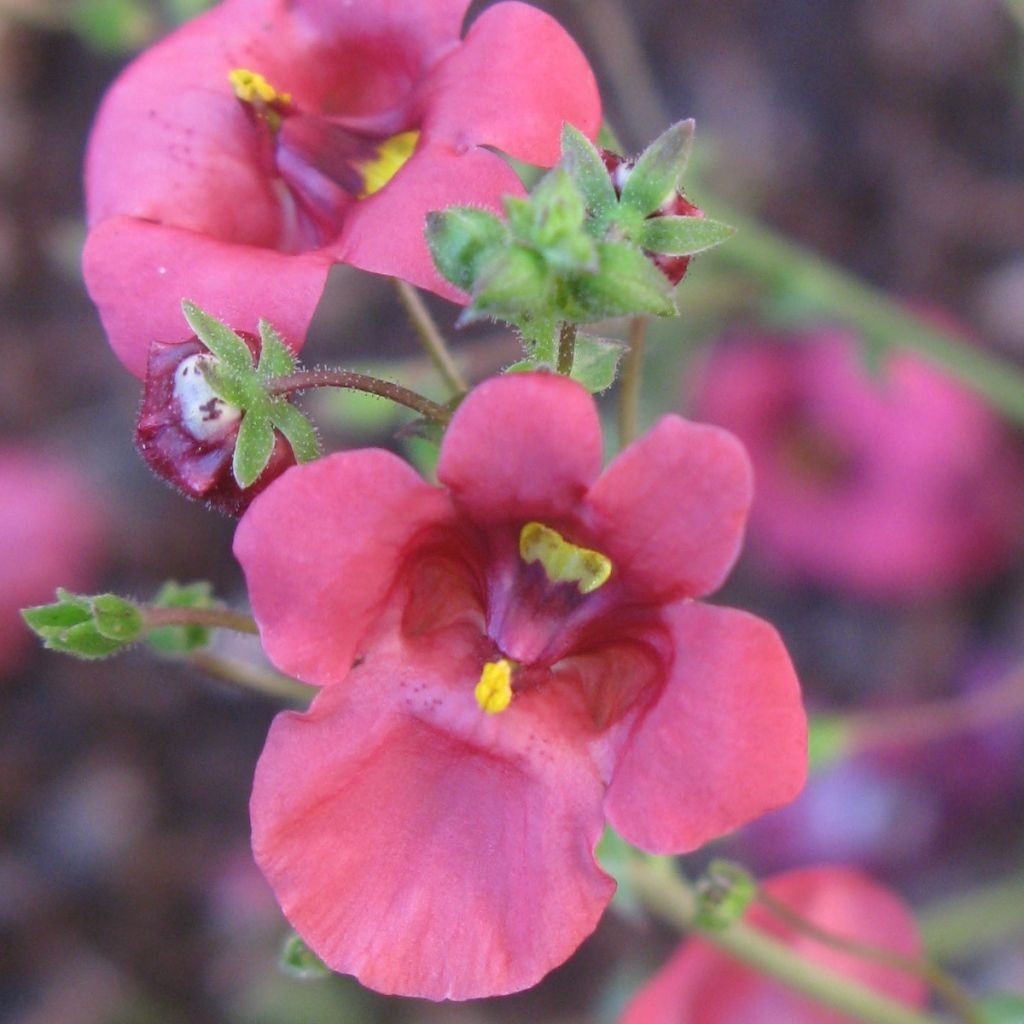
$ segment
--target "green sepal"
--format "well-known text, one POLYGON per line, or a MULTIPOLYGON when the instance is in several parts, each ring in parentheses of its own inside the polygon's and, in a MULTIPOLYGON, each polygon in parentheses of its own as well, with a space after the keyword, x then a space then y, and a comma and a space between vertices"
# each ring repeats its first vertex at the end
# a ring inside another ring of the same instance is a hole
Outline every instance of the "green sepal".
POLYGON ((284 940, 279 957, 279 965, 282 971, 291 976, 303 980, 315 980, 329 977, 332 972, 297 933, 293 933, 284 940))
POLYGON ((639 248, 625 243, 598 242, 599 270, 594 274, 577 276, 570 285, 571 300, 565 304, 568 317, 578 322, 589 322, 605 318, 625 315, 648 314, 660 316, 671 316, 677 313, 671 285, 639 248))
POLYGON ((574 358, 571 376, 585 387, 592 393, 600 393, 608 389, 615 382, 620 362, 626 350, 626 346, 621 342, 582 333, 578 333, 575 341, 574 358))
POLYGON ((587 229, 594 238, 602 238, 618 204, 618 200, 610 176, 598 151, 586 136, 570 124, 566 123, 563 128, 561 139, 562 164, 572 179, 584 202, 588 213, 587 229))
POLYGON ((711 931, 724 930, 742 918, 757 895, 757 883, 751 874, 739 865, 726 860, 714 860, 709 865, 705 873, 696 883, 697 905, 695 924, 698 928, 711 931))
POLYGON ((426 238, 436 267, 441 276, 464 291, 470 291, 477 277, 481 262, 506 240, 507 227, 492 213, 478 208, 454 206, 442 212, 430 212, 426 219, 426 238))
POLYGON ((116 653, 136 641, 141 634, 143 624, 142 613, 134 604, 110 593, 93 596, 77 595, 58 588, 56 603, 21 610, 23 619, 42 641, 46 648, 88 659, 104 658, 116 653))
POLYGON ((460 324, 491 316, 514 317, 523 310, 534 308, 546 308, 551 290, 551 281, 541 258, 533 251, 522 246, 515 245, 493 254, 481 267, 472 294, 472 301, 460 318, 460 324))
POLYGON ((979 1001, 976 1006, 982 1020, 987 1024, 1024 1024, 1024 996, 1007 993, 989 996, 979 1001))
POLYGON ((248 409, 243 416, 237 436, 233 458, 232 469, 235 480, 243 490, 253 485, 267 467, 273 452, 276 438, 268 402, 248 409))
POLYGON ((594 241, 585 226, 587 212, 583 197, 574 181, 563 167, 555 167, 543 177, 528 200, 519 200, 515 197, 506 198, 505 203, 513 233, 524 245, 535 250, 543 260, 546 267, 556 274, 577 271, 596 271, 597 257, 594 241))
POLYGON ((304 463, 317 459, 320 454, 320 441, 313 424, 302 411, 282 397, 270 401, 269 413, 272 424, 283 434, 291 447, 297 462, 304 463))
POLYGON ((229 373, 243 375, 254 370, 252 353, 243 339, 227 325, 211 316, 189 301, 184 299, 182 307, 186 320, 199 339, 222 364, 229 373))
POLYGON ((263 378, 268 379, 287 376, 295 372, 297 361, 292 351, 288 348, 279 332, 265 318, 259 321, 259 330, 261 341, 261 350, 258 371, 263 378))
MULTIPOLYGON (((160 653, 172 655, 186 654, 207 646, 210 641, 210 629, 197 625, 165 626, 148 631, 145 638, 147 644, 160 653)), ((182 585, 174 581, 165 581, 151 604, 158 608, 212 608, 218 605, 213 596, 212 585, 205 580, 182 585)))
POLYGON ((673 125, 654 141, 639 157, 622 190, 620 203, 623 207, 645 217, 655 212, 668 200, 672 198, 678 189, 691 152, 695 128, 693 120, 684 120, 673 125))
POLYGON ((643 222, 640 237, 632 239, 651 252, 674 256, 690 255, 707 250, 723 242, 735 233, 735 229, 723 223, 706 218, 683 216, 667 216, 648 219, 643 222))

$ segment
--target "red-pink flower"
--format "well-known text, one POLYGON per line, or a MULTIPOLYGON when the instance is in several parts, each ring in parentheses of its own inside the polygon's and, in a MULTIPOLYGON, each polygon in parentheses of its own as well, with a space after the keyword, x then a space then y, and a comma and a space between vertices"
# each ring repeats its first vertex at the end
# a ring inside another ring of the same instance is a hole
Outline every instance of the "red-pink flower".
POLYGON ((33 645, 32 635, 20 617, 20 609, 52 600, 56 588, 88 589, 95 581, 102 546, 103 516, 100 501, 70 465, 58 458, 7 441, 0 452, 0 539, 0 677, 16 669, 33 645))
POLYGON ((527 162, 549 165, 558 160, 560 128, 566 120, 593 137, 600 123, 600 104, 592 73, 574 42, 548 15, 518 2, 503 2, 483 12, 460 41, 460 28, 469 0, 229 0, 177 31, 133 62, 108 93, 90 140, 86 178, 90 231, 84 258, 86 281, 117 354, 133 373, 143 377, 149 342, 182 340, 181 301, 185 297, 239 329, 255 331, 259 316, 267 317, 293 344, 301 344, 332 264, 339 262, 399 277, 456 299, 457 293, 435 273, 423 236, 426 212, 465 203, 497 209, 500 195, 523 192, 517 176, 489 145, 527 162))
POLYGON ((990 577, 1005 564, 1021 535, 1021 458, 994 415, 973 394, 914 355, 901 352, 887 358, 876 380, 865 367, 855 338, 836 329, 822 329, 804 336, 738 335, 715 348, 698 386, 694 414, 734 431, 751 451, 758 492, 751 518, 751 548, 774 572, 832 587, 869 599, 908 600, 937 596, 990 577))
MULTIPOLYGON (((847 1024, 849 1017, 828 1009, 734 959, 705 940, 694 938, 683 943, 668 963, 628 1006, 620 1024, 847 1024)), ((898 895, 856 870, 842 867, 815 867, 776 876, 762 884, 767 894, 808 922, 837 937, 887 950, 904 957, 920 957, 921 944, 911 912, 898 895)), ((926 1001, 927 987, 919 977, 831 947, 814 937, 798 932, 761 905, 754 905, 745 919, 759 930, 785 943, 809 962, 846 977, 910 1007, 921 1008, 926 1001)))
POLYGON ((726 432, 669 415, 601 472, 601 433, 594 401, 577 383, 549 374, 494 378, 475 389, 457 410, 441 447, 438 488, 427 484, 397 457, 380 450, 351 451, 291 469, 257 498, 240 523, 235 541, 265 649, 278 668, 323 688, 308 712, 277 717, 256 772, 251 809, 255 854, 293 925, 329 965, 385 992, 459 999, 514 991, 531 985, 568 956, 595 925, 615 886, 592 857, 606 818, 629 842, 659 853, 692 849, 795 795, 805 779, 805 721, 793 668, 774 629, 748 614, 695 601, 720 585, 737 555, 751 494, 750 470, 743 448, 726 432))

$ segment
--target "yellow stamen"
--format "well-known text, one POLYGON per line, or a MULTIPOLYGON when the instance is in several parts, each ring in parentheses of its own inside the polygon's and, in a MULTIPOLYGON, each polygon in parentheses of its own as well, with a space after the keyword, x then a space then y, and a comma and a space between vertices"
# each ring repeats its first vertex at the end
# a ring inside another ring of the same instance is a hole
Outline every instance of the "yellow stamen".
POLYGON ((236 68, 229 72, 228 78, 236 97, 243 102, 258 106, 269 106, 273 104, 286 105, 291 101, 291 94, 279 92, 260 74, 244 68, 236 68))
POLYGON ((496 714, 506 710, 512 700, 511 675, 512 664, 504 658, 496 662, 485 663, 478 683, 475 688, 474 695, 479 706, 486 714, 496 714))
POLYGON ((519 545, 520 556, 527 563, 540 562, 549 580, 553 583, 567 582, 576 584, 580 594, 589 594, 601 587, 611 575, 612 563, 606 556, 597 551, 581 547, 565 540, 557 531, 537 522, 529 522, 521 529, 519 545))
POLYGON ((419 132, 414 130, 400 133, 386 139, 377 147, 377 156, 373 159, 356 164, 364 179, 364 188, 359 195, 360 199, 373 195, 388 184, 415 151, 419 137, 419 132))

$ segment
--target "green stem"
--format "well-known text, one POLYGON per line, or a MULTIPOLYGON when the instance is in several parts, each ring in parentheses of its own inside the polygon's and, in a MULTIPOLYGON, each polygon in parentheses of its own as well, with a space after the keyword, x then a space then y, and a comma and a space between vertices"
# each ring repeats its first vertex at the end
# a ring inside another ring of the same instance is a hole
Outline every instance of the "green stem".
POLYGON ((795 930, 826 946, 865 960, 920 977, 941 997, 965 1024, 985 1024, 984 1019, 974 1005, 970 996, 956 980, 934 963, 905 956, 894 951, 845 938, 827 931, 801 916, 760 888, 756 899, 774 915, 795 930))
POLYGON ((557 360, 557 372, 563 375, 570 376, 573 368, 575 356, 575 346, 577 331, 577 325, 567 321, 562 323, 559 336, 557 360))
POLYGON ((392 382, 352 371, 325 368, 299 372, 273 380, 268 387, 270 395, 284 395, 315 388, 332 387, 356 390, 376 395, 414 410, 424 417, 445 425, 451 417, 448 409, 419 394, 392 382))
POLYGON ((441 376, 454 394, 463 394, 469 389, 466 380, 450 353, 449 348, 445 339, 418 292, 406 282, 396 278, 394 280, 399 299, 426 352, 441 376))
POLYGON ((144 630, 148 631, 171 626, 194 626, 225 629, 258 636, 258 628, 251 615, 222 608, 184 607, 149 607, 143 609, 144 630))
MULTIPOLYGON (((703 932, 703 938, 744 963, 827 1006, 871 1024, 942 1024, 940 1018, 917 1010, 883 996, 862 985, 821 967, 801 957, 784 944, 767 936, 742 920, 723 929, 703 932)), ((676 928, 686 931, 694 930, 697 904, 694 889, 674 871, 665 870, 662 864, 638 857, 629 861, 626 873, 633 889, 652 913, 676 928)))
POLYGON ((618 412, 618 431, 620 448, 624 448, 636 437, 638 428, 638 413, 648 321, 647 317, 635 317, 630 320, 628 335, 628 348, 624 359, 619 391, 618 412))
POLYGON ((925 909, 917 916, 925 945, 931 956, 942 961, 963 959, 982 951, 993 948, 1024 934, 1024 873, 950 897, 925 909))
POLYGON ((206 674, 230 683, 242 689, 304 708, 308 706, 318 689, 286 676, 237 659, 225 657, 208 651, 196 651, 181 660, 206 674))
POLYGON ((754 274, 768 285, 799 293, 809 308, 815 309, 819 315, 852 321, 866 336, 868 341, 884 347, 910 349, 969 385, 1015 424, 1024 425, 1024 370, 964 341, 960 335, 927 323, 879 290, 868 285, 743 214, 715 203, 716 213, 737 228, 737 234, 707 258, 754 274))

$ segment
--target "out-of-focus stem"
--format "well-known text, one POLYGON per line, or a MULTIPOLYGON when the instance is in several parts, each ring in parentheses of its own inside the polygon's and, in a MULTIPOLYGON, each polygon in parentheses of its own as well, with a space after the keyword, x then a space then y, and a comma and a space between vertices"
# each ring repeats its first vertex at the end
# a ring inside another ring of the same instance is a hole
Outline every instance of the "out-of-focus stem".
POLYGON ((1024 873, 947 898, 922 910, 917 917, 926 948, 931 956, 941 961, 961 959, 997 946, 1018 935, 1024 935, 1024 873))
POLYGON ((143 609, 144 627, 146 631, 172 626, 197 626, 207 628, 220 628, 258 636, 258 628, 253 618, 248 614, 221 608, 185 607, 149 607, 143 609))
POLYGON ((305 708, 318 690, 292 678, 244 661, 219 655, 209 651, 199 650, 180 660, 209 675, 256 694, 305 708))
POLYGON ((793 911, 760 888, 756 899, 769 911, 792 928, 822 944, 859 958, 877 963, 921 978, 941 997, 965 1024, 985 1024, 984 1019, 974 1005, 970 996, 955 979, 936 964, 929 961, 910 958, 896 952, 839 936, 819 927, 793 911))
POLYGON ((636 437, 638 426, 638 413, 648 321, 646 317, 635 317, 630 320, 627 339, 628 347, 624 358, 618 398, 618 431, 620 448, 624 448, 636 437))
POLYGON ((399 299, 426 352, 453 394, 464 394, 468 389, 468 384, 454 360, 444 337, 416 289, 406 282, 395 278, 395 284, 399 299))
MULTIPOLYGON (((882 996, 866 987, 802 958, 787 946, 769 937, 741 920, 723 929, 703 931, 702 937, 742 962, 825 1005, 870 1024, 942 1024, 941 1019, 882 996)), ((694 930, 697 905, 696 895, 691 885, 675 872, 645 858, 639 857, 629 860, 626 873, 634 892, 653 914, 679 930, 694 930)))

